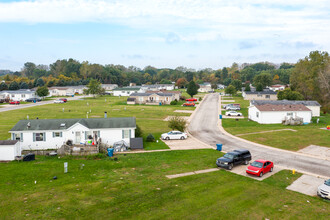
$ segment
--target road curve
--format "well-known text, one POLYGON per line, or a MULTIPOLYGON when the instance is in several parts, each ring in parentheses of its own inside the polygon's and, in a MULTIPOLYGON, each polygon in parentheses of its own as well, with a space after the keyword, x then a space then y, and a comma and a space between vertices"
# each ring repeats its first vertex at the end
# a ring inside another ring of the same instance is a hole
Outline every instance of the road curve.
POLYGON ((219 94, 210 94, 205 96, 203 101, 197 111, 194 115, 188 128, 189 133, 199 140, 212 146, 214 146, 218 143, 223 143, 223 151, 230 151, 236 149, 247 149, 251 152, 253 159, 265 159, 273 161, 277 165, 290 169, 295 169, 301 172, 330 178, 330 159, 326 160, 305 155, 299 153, 271 148, 262 147, 257 144, 249 143, 243 141, 239 138, 234 138, 220 131, 218 127, 219 94))

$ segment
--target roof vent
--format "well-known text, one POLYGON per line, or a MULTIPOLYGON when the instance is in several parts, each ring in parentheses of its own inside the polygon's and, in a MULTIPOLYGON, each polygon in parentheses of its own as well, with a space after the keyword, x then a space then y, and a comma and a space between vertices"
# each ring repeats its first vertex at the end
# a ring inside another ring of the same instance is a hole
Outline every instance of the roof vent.
POLYGON ((27 127, 28 128, 30 128, 31 127, 30 122, 28 122, 27 127))
POLYGON ((65 123, 61 123, 60 126, 61 127, 65 127, 67 125, 65 123))

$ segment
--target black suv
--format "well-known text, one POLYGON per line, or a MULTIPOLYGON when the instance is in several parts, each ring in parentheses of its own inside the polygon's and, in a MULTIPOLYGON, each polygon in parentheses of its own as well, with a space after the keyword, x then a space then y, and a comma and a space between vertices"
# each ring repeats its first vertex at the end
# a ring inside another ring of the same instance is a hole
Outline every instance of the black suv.
POLYGON ((235 150, 232 152, 230 152, 226 153, 223 157, 217 159, 216 163, 218 167, 226 168, 230 170, 232 169, 234 165, 243 164, 247 165, 251 159, 251 155, 249 151, 247 150, 241 149, 239 150, 235 150))

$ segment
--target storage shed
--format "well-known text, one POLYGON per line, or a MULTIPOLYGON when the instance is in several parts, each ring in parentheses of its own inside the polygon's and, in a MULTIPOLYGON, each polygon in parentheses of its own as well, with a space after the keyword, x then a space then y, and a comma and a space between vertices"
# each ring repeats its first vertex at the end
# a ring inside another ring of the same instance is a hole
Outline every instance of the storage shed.
POLYGON ((17 156, 21 156, 20 142, 17 140, 0 140, 0 161, 10 161, 15 160, 16 155, 17 156))

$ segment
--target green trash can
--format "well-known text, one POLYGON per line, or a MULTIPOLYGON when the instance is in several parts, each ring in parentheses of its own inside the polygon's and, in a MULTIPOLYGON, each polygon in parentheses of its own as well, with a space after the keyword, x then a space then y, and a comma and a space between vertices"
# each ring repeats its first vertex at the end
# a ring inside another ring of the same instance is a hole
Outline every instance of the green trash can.
POLYGON ((217 149, 218 151, 222 151, 222 144, 216 144, 217 149))

